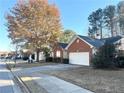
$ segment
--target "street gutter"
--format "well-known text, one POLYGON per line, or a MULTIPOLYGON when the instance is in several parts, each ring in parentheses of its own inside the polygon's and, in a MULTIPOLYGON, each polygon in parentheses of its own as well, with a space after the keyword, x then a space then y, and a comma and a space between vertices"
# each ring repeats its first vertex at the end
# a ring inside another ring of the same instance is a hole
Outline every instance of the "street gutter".
POLYGON ((9 65, 9 63, 8 65, 5 61, 7 69, 10 71, 13 76, 15 81, 20 85, 19 87, 21 88, 24 93, 32 93, 28 87, 19 76, 15 75, 12 71, 9 65))

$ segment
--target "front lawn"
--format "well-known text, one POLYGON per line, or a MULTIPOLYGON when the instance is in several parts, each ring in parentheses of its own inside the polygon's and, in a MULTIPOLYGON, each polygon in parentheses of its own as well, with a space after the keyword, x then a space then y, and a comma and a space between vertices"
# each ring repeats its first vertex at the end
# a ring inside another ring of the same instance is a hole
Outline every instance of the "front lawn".
POLYGON ((118 70, 106 70, 94 69, 87 67, 80 67, 82 68, 78 68, 64 71, 48 71, 43 73, 46 74, 47 74, 55 76, 72 83, 82 87, 90 90, 95 92, 96 93, 124 93, 124 69, 118 70))

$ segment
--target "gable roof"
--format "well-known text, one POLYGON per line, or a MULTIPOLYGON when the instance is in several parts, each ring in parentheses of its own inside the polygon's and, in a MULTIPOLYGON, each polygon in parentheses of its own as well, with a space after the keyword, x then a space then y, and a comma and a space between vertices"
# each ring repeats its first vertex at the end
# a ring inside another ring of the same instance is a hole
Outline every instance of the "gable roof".
POLYGON ((98 39, 94 39, 87 36, 78 35, 77 34, 65 48, 67 49, 73 42, 76 38, 80 38, 81 40, 85 42, 90 46, 92 47, 90 48, 94 47, 98 48, 102 46, 106 43, 109 44, 113 44, 122 38, 121 36, 117 36, 108 38, 98 39))
POLYGON ((103 46, 104 44, 104 42, 100 41, 102 40, 96 39, 95 39, 85 36, 78 35, 78 36, 93 46, 97 48, 103 46))
POLYGON ((113 44, 122 38, 121 36, 114 36, 116 37, 105 38, 100 40, 106 42, 108 44, 113 44))
POLYGON ((65 49, 68 44, 66 43, 58 43, 61 48, 65 49))
POLYGON ((71 44, 78 38, 85 42, 86 43, 92 48, 94 46, 92 45, 86 41, 84 40, 80 37, 82 35, 78 36, 80 35, 77 35, 73 36, 73 37, 68 44, 65 49, 68 49, 71 44))

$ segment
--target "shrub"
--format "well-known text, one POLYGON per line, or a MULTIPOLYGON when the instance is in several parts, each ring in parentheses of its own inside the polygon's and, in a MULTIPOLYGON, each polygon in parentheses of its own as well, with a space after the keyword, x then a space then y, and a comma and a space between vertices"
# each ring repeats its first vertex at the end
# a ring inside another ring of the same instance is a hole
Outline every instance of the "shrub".
POLYGON ((110 45, 106 44, 104 46, 100 47, 94 56, 92 60, 92 64, 94 68, 108 68, 113 67, 114 59, 116 51, 115 52, 115 47, 116 46, 112 45, 108 44, 110 45))
POLYGON ((25 56, 26 57, 21 58, 24 60, 28 60, 29 58, 25 56))
POLYGON ((124 68, 124 57, 117 57, 115 61, 115 65, 120 68, 124 68))
POLYGON ((59 57, 55 58, 54 57, 54 62, 60 63, 61 62, 61 58, 59 57))
POLYGON ((69 59, 65 58, 64 60, 63 58, 63 63, 65 64, 69 64, 69 59))
POLYGON ((53 62, 53 58, 51 57, 47 57, 46 60, 46 62, 53 62))

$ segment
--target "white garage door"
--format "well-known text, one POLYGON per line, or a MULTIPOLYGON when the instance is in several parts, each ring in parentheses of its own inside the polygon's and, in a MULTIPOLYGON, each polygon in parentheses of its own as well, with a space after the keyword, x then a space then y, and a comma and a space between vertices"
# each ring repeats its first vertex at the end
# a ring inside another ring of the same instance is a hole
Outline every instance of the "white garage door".
POLYGON ((75 53, 69 53, 69 63, 71 64, 84 65, 89 66, 89 52, 83 52, 77 53, 73 52, 75 53))

